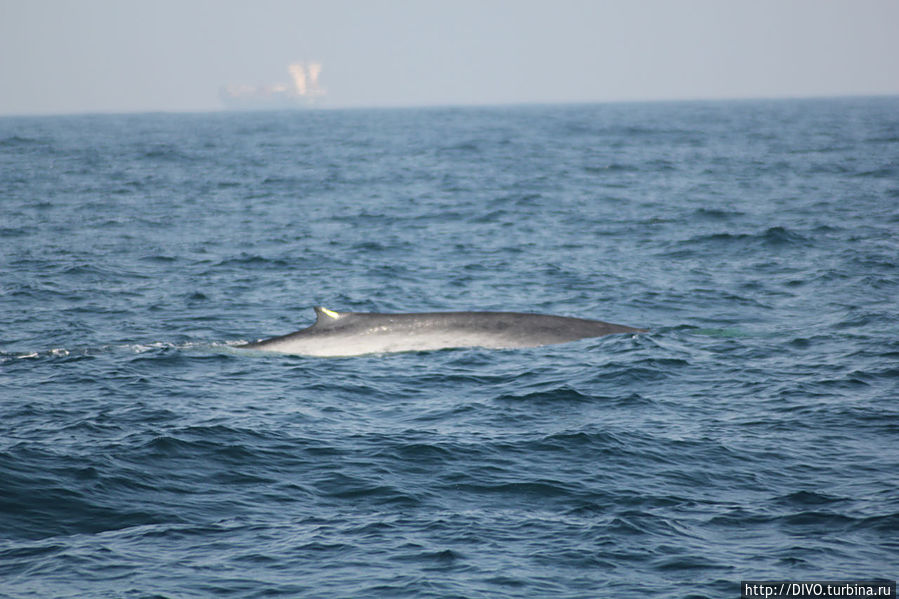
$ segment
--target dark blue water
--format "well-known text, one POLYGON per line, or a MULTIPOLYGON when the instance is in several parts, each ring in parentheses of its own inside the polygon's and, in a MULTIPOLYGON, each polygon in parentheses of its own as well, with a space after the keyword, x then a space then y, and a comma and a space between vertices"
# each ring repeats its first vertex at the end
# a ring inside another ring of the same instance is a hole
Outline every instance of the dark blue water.
POLYGON ((896 578, 899 556, 899 98, 872 99, 229 114, 0 118, 0 595, 8 597, 737 597, 740 579, 896 578), (307 327, 316 305, 359 311, 509 310, 587 317, 647 328, 651 331, 526 350, 463 349, 337 359, 247 355, 228 345, 307 327))

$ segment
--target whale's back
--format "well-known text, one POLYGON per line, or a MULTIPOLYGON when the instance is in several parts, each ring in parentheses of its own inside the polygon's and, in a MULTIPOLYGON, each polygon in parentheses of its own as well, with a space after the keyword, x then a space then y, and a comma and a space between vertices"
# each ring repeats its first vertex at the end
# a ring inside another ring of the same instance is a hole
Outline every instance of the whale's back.
POLYGON ((521 348, 569 342, 585 338, 621 333, 638 333, 641 329, 594 320, 549 315, 509 312, 443 312, 387 314, 371 313, 337 312, 316 306, 317 320, 311 327, 286 335, 247 344, 241 347, 284 353, 318 356, 343 356, 406 351, 421 351, 465 347, 481 347, 495 349, 521 348))

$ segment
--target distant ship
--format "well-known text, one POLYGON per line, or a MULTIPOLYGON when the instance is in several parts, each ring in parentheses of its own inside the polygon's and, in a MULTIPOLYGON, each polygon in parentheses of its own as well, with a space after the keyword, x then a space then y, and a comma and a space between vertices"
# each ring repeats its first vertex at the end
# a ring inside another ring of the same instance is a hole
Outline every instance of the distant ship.
POLYGON ((314 106, 325 93, 318 81, 322 67, 320 63, 312 62, 297 62, 287 66, 292 80, 292 85, 282 83, 266 86, 228 85, 221 88, 219 96, 226 108, 237 110, 264 110, 304 108, 314 106))

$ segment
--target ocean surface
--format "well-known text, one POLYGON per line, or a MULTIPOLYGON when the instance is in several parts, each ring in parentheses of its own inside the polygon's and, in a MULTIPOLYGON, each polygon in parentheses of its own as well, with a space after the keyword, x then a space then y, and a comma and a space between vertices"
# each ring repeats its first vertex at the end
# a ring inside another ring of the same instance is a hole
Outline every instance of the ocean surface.
POLYGON ((843 99, 191 114, 96 115, 0 119, 0 596, 17 598, 366 597, 736 598, 745 579, 895 579, 899 570, 899 98, 843 99), (245 352, 234 344, 302 329, 313 321, 313 305, 339 310, 387 312, 501 310, 581 316, 650 330, 524 350, 461 349, 330 359, 245 352))

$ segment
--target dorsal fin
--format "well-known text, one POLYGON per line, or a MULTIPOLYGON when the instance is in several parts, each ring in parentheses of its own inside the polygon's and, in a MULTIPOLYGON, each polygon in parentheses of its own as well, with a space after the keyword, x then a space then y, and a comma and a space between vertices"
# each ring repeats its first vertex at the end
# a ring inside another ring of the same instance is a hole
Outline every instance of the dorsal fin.
POLYGON ((340 313, 330 310, 322 306, 315 306, 314 310, 316 314, 316 321, 315 325, 323 325, 334 322, 341 317, 340 313))

